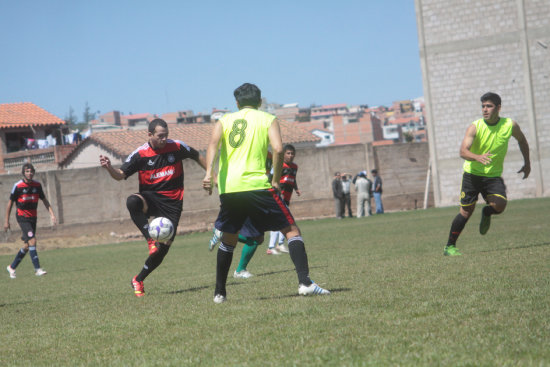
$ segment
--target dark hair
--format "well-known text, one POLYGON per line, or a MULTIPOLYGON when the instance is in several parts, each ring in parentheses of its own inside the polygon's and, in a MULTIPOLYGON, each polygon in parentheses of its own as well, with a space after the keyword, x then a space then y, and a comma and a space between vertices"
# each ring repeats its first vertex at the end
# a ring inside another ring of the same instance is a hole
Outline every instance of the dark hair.
POLYGON ((376 174, 379 172, 375 169, 373 169, 372 168, 371 173, 376 174))
POLYGON ((30 163, 25 163, 22 167, 22 175, 26 174, 25 173, 26 168, 27 169, 31 169, 33 173, 35 173, 35 169, 33 165, 30 163))
POLYGON ((250 106, 251 107, 258 108, 261 104, 262 100, 261 99, 261 91, 256 85, 249 83, 245 83, 234 90, 234 96, 238 103, 240 107, 250 106))
POLYGON ((154 119, 149 123, 148 130, 151 134, 153 134, 157 126, 160 126, 167 129, 167 124, 163 119, 157 118, 155 119, 154 119))
POLYGON ((296 150, 295 148, 292 144, 288 144, 284 146, 283 152, 289 151, 289 150, 294 152, 295 154, 296 150))
POLYGON ((486 101, 490 101, 496 105, 496 106, 500 106, 501 104, 501 97, 497 94, 492 92, 488 92, 481 96, 480 100, 482 103, 486 101))

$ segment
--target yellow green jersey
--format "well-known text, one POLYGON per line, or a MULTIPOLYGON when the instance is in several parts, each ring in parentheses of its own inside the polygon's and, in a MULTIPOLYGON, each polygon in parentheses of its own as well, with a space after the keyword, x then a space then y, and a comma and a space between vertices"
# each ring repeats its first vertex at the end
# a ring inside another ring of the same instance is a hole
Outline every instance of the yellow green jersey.
POLYGON ((265 112, 250 108, 244 108, 236 112, 224 115, 220 120, 223 131, 221 142, 219 163, 218 186, 220 194, 235 192, 251 191, 271 188, 271 184, 266 173, 266 163, 269 141, 268 130, 276 117, 265 112))
POLYGON ((470 150, 473 154, 481 155, 490 152, 491 163, 484 165, 476 161, 465 161, 463 167, 465 172, 479 176, 490 177, 498 177, 502 176, 504 159, 506 155, 508 147, 508 141, 512 135, 513 121, 509 118, 502 118, 494 125, 488 125, 483 118, 472 122, 476 127, 476 135, 470 150))

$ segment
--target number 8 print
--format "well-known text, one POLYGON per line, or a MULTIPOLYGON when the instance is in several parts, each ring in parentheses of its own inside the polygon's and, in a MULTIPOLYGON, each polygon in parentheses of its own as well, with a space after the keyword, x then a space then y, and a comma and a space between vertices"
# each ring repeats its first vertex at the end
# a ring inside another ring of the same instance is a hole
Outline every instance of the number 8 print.
POLYGON ((233 122, 233 125, 228 139, 229 143, 232 148, 238 148, 243 142, 246 136, 245 132, 247 125, 247 121, 244 119, 238 119, 233 122))

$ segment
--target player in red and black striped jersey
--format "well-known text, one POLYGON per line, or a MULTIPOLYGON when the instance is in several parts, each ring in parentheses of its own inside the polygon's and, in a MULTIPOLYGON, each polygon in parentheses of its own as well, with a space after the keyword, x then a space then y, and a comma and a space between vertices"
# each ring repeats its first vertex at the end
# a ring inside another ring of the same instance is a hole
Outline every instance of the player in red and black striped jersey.
POLYGON ((161 119, 155 119, 149 123, 148 131, 149 141, 130 154, 119 170, 113 167, 108 157, 100 155, 100 163, 116 181, 126 179, 137 172, 139 183, 139 192, 128 196, 127 205, 131 218, 148 242, 149 255, 141 272, 132 279, 131 284, 136 296, 144 296, 143 282, 146 277, 161 264, 176 234, 178 225, 182 210, 184 189, 184 174, 182 161, 187 158, 192 159, 205 169, 205 159, 193 148, 180 141, 168 139, 168 127, 165 121, 161 119), (174 226, 174 233, 171 239, 164 243, 155 242, 150 236, 148 230, 148 217, 160 217, 170 218, 174 226))
MULTIPOLYGON (((284 148, 283 163, 282 172, 280 180, 280 184, 281 194, 285 203, 290 206, 290 200, 294 190, 299 197, 301 194, 296 179, 298 167, 294 162, 296 151, 295 147, 288 143, 284 148)), ((267 251, 267 254, 272 254, 276 255, 282 252, 288 253, 288 251, 284 244, 284 237, 282 233, 277 231, 271 231, 270 236, 270 240, 267 251)))
POLYGON ((37 209, 39 200, 42 200, 50 215, 52 224, 55 225, 57 220, 52 208, 45 196, 41 184, 33 179, 36 170, 32 164, 28 163, 22 166, 23 179, 14 184, 6 210, 6 214, 4 228, 7 231, 10 227, 9 219, 14 202, 16 206, 16 219, 22 231, 22 239, 24 245, 17 254, 13 262, 7 268, 11 278, 16 278, 15 270, 27 252, 30 252, 33 265, 35 269, 35 273, 38 277, 47 273, 41 268, 36 248, 36 239, 37 209))

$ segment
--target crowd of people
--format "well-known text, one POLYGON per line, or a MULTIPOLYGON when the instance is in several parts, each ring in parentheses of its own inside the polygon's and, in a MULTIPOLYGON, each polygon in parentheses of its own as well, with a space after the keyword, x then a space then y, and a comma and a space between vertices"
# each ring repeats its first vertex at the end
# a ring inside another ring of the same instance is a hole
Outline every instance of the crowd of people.
MULTIPOLYGON (((260 90, 255 84, 245 83, 233 91, 238 111, 224 115, 214 126, 205 157, 182 141, 170 139, 167 123, 161 119, 152 120, 148 127, 148 140, 129 155, 120 168, 113 167, 108 156, 99 155, 100 164, 114 180, 120 181, 138 173, 139 191, 127 197, 126 205, 131 218, 147 242, 148 256, 138 274, 131 278, 130 285, 136 297, 145 296, 144 281, 163 261, 174 239, 182 211, 184 187, 183 159, 192 159, 206 171, 201 185, 210 195, 218 188, 220 207, 209 249, 218 247, 215 275, 214 303, 224 303, 227 299, 226 282, 237 242, 244 244, 238 267, 232 276, 245 279, 252 276, 247 267, 258 246, 264 241, 264 232, 271 233, 267 254, 288 253, 297 273, 299 295, 329 295, 330 291, 321 287, 310 278, 308 257, 301 232, 289 208, 292 194, 301 195, 296 179, 298 167, 294 162, 297 150, 291 145, 283 146, 279 122, 275 116, 259 110, 262 99, 260 90), (170 219, 175 227, 171 238, 163 242, 154 241, 148 233, 148 218, 160 216, 170 219), (213 170, 217 161, 218 171, 213 170)), ((468 128, 460 149, 460 156, 465 160, 461 191, 460 211, 453 221, 444 254, 449 257, 461 255, 455 245, 458 237, 473 212, 480 192, 487 203, 483 210, 479 231, 483 236, 489 229, 491 216, 502 213, 506 206, 506 188, 501 176, 509 138, 513 136, 518 142, 525 163, 520 170, 525 180, 530 174, 529 145, 518 124, 510 119, 499 117, 501 102, 499 95, 488 93, 481 97, 483 118, 473 122, 468 128)), ((7 268, 10 278, 15 279, 17 266, 29 251, 37 276, 45 275, 46 271, 41 268, 36 248, 37 209, 39 200, 43 201, 54 226, 58 220, 38 181, 34 180, 35 168, 29 163, 22 167, 22 178, 13 187, 6 210, 4 230, 10 229, 10 217, 13 206, 17 207, 16 218, 22 232, 23 246, 7 268)), ((382 179, 374 168, 369 179, 366 171, 362 171, 353 176, 348 173, 335 172, 332 187, 337 218, 352 217, 351 198, 351 184, 356 188, 356 218, 372 215, 372 198, 374 197, 376 214, 383 214, 382 193, 382 179)))
POLYGON ((346 210, 349 218, 353 217, 351 205, 351 185, 355 185, 356 197, 356 218, 373 215, 372 210, 372 200, 373 196, 375 200, 375 214, 383 214, 384 210, 381 197, 382 191, 382 181, 375 168, 371 172, 373 179, 369 179, 365 170, 358 173, 354 176, 348 173, 335 172, 332 184, 332 189, 334 200, 336 218, 340 219, 345 218, 346 210))

